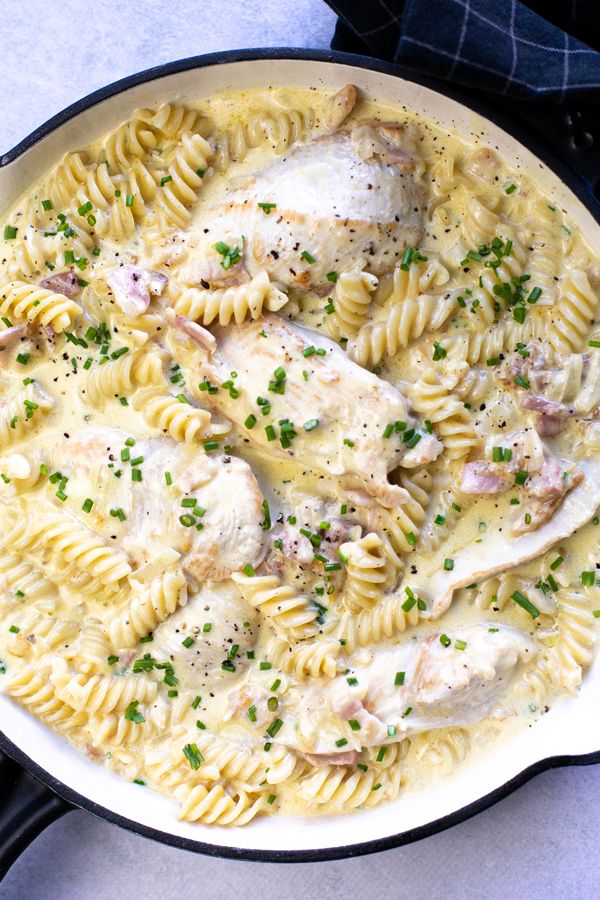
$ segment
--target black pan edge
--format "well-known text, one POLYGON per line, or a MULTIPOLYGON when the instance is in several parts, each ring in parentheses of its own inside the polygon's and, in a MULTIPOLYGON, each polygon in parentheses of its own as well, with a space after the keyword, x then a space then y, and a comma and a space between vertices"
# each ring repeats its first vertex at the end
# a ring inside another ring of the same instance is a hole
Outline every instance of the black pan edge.
POLYGON ((330 861, 372 854, 403 846, 437 834, 467 820, 488 809, 542 772, 564 766, 580 766, 600 763, 600 751, 579 755, 567 755, 551 757, 536 762, 496 789, 468 805, 446 816, 424 825, 389 837, 331 848, 304 850, 256 850, 215 845, 178 836, 149 827, 122 816, 92 801, 55 778, 0 732, 0 749, 16 762, 21 765, 56 794, 75 807, 83 809, 96 816, 146 838, 177 848, 213 857, 258 862, 287 863, 310 863, 330 861))
MULTIPOLYGON (((157 66, 119 80, 88 95, 48 120, 11 150, 0 158, 0 168, 11 164, 42 139, 74 117, 102 102, 137 85, 183 71, 234 62, 289 59, 334 63, 372 70, 412 81, 452 98, 492 121, 524 145, 560 177, 600 222, 600 204, 586 186, 577 172, 553 154, 523 127, 496 109, 492 98, 485 99, 475 98, 447 83, 424 77, 400 67, 368 57, 345 53, 297 48, 267 48, 226 51, 188 58, 157 66)), ((93 802, 52 776, 0 731, 0 749, 66 801, 112 823, 145 837, 181 849, 216 857, 248 861, 292 863, 329 861, 380 852, 402 846, 439 833, 480 813, 506 797, 541 772, 562 766, 600 764, 600 750, 586 754, 556 756, 537 761, 501 786, 461 809, 425 825, 388 837, 339 847, 301 851, 254 850, 219 846, 176 836, 135 822, 93 802)))

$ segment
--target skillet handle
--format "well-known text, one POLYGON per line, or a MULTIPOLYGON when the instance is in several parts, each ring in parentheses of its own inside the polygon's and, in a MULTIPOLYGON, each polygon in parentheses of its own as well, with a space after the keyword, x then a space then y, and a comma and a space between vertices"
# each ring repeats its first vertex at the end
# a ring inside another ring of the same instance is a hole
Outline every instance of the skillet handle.
POLYGON ((23 851, 47 826, 73 808, 15 762, 0 752, 0 880, 23 851))

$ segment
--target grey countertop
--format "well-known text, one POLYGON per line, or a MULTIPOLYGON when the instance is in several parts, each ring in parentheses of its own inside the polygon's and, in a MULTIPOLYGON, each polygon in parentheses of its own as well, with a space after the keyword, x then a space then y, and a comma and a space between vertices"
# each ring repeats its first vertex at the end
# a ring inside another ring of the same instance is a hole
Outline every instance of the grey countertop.
MULTIPOLYGON (((433 898, 565 898, 586 900, 599 894, 600 860, 597 837, 600 832, 600 768, 559 769, 545 773, 491 809, 453 829, 410 846, 371 857, 322 864, 276 866, 209 859, 152 843, 81 812, 72 812, 48 828, 18 860, 0 887, 2 900, 111 900, 116 897, 158 897, 162 900, 202 896, 217 900, 239 896, 259 897, 263 900, 320 896, 321 900, 385 897, 433 898)), ((97 0, 92 4, 78 0, 22 0, 14 5, 2 0, 2 89, 0 99, 0 151, 7 150, 48 117, 95 88, 152 65, 205 52, 263 45, 328 47, 335 18, 320 0, 233 2, 177 0, 97 0)))

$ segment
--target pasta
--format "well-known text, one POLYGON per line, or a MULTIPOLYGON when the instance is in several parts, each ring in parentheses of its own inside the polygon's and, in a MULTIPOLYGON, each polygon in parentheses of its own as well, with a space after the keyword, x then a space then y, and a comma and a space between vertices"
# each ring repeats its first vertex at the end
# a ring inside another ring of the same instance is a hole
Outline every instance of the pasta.
POLYGON ((556 307, 556 311, 550 323, 548 330, 548 335, 551 346, 559 352, 567 353, 581 350, 586 336, 590 328, 598 302, 598 298, 595 292, 591 287, 586 273, 580 270, 573 269, 566 276, 560 287, 560 295, 556 307))
POLYGON ((155 682, 134 676, 114 678, 110 676, 77 674, 59 671, 51 674, 50 678, 58 698, 79 711, 84 711, 88 714, 97 713, 110 713, 116 710, 125 710, 132 702, 143 703, 152 702, 156 696, 158 687, 155 682))
POLYGON ((477 445, 477 436, 468 411, 464 407, 441 382, 435 371, 430 368, 412 387, 409 395, 414 408, 433 424, 443 443, 450 459, 458 459, 470 453, 477 445))
POLYGON ((177 441, 193 442, 205 437, 211 433, 211 417, 208 411, 194 407, 185 399, 180 399, 164 392, 159 388, 148 387, 138 391, 134 401, 134 407, 141 411, 144 418, 152 427, 168 435, 177 441))
POLYGON ((265 110, 252 113, 245 121, 236 122, 217 138, 216 162, 219 170, 224 171, 231 161, 242 162, 249 151, 264 144, 270 147, 279 154, 305 136, 312 125, 313 117, 312 111, 305 112, 293 109, 285 110, 265 110))
POLYGON ((346 565, 346 582, 344 594, 345 605, 352 612, 358 612, 363 609, 369 609, 381 602, 385 588, 393 583, 393 567, 390 573, 390 561, 386 558, 385 545, 377 533, 370 533, 359 540, 343 544, 339 551, 346 565))
POLYGON ((261 272, 249 282, 235 287, 213 291, 190 288, 183 291, 174 304, 174 309, 177 315, 185 316, 206 326, 217 320, 222 325, 228 325, 232 319, 239 325, 247 316, 257 320, 265 310, 276 311, 288 302, 287 296, 271 284, 267 272, 261 272))
POLYGON ((0 291, 0 316, 9 318, 13 317, 19 320, 24 320, 32 324, 40 323, 43 327, 50 326, 57 334, 72 327, 76 318, 82 311, 79 305, 64 295, 42 288, 30 285, 23 282, 16 281, 3 285, 0 291))
POLYGON ((147 353, 138 351, 129 354, 90 373, 87 379, 86 390, 87 396, 92 404, 99 405, 108 399, 131 393, 134 388, 139 386, 158 385, 165 382, 163 374, 163 366, 166 360, 165 355, 159 352, 153 353, 147 353))
POLYGON ((3 215, 0 296, 0 693, 114 774, 167 796, 163 809, 190 829, 249 826, 258 816, 344 814, 393 801, 400 816, 408 792, 437 791, 443 778, 469 778, 470 766, 579 691, 595 661, 600 602, 597 543, 600 502, 600 329, 597 320, 599 262, 583 235, 523 167, 515 171, 479 138, 448 134, 413 111, 387 108, 345 86, 339 91, 268 88, 134 110, 116 129, 88 146, 74 147, 3 215))
POLYGON ((306 597, 297 593, 293 587, 282 583, 278 576, 250 576, 243 574, 234 574, 234 579, 239 586, 248 602, 272 621, 284 634, 288 634, 293 639, 303 639, 313 636, 316 632, 315 620, 318 614, 316 608, 311 605, 306 597))
POLYGON ((181 147, 177 150, 168 171, 167 179, 158 196, 158 215, 164 227, 174 226, 183 227, 188 224, 191 218, 189 207, 194 203, 213 152, 211 146, 201 135, 183 131, 181 142, 181 147))
POLYGON ((284 638, 277 638, 268 647, 268 656, 276 667, 286 672, 292 672, 301 680, 307 677, 317 678, 323 676, 333 678, 337 674, 338 668, 337 658, 342 648, 339 641, 329 641, 307 642, 293 648, 284 638))
POLYGON ((376 365, 388 356, 394 356, 399 350, 408 346, 411 340, 417 339, 426 331, 437 331, 456 307, 454 297, 449 296, 444 298, 440 304, 440 297, 425 294, 417 297, 408 297, 384 310, 382 317, 366 324, 359 331, 355 340, 348 342, 348 353, 353 360, 363 366, 376 365))
POLYGON ((417 605, 411 607, 408 611, 403 608, 405 604, 402 598, 392 596, 384 600, 372 610, 364 610, 356 615, 345 613, 341 618, 337 633, 339 640, 343 640, 349 652, 358 647, 362 647, 402 633, 409 628, 417 624, 419 616, 417 605))
POLYGON ((345 335, 352 335, 363 325, 373 293, 377 286, 378 282, 377 278, 364 272, 356 273, 343 273, 338 277, 335 290, 335 318, 340 334, 345 335))
POLYGON ((0 448, 4 449, 13 443, 23 439, 38 426, 38 422, 52 411, 54 404, 53 399, 34 381, 18 392, 15 396, 8 400, 0 411, 0 448))
POLYGON ((5 535, 5 541, 8 546, 20 552, 30 552, 34 555, 44 546, 51 558, 59 559, 64 567, 72 563, 77 569, 104 585, 114 585, 129 575, 132 570, 124 553, 106 545, 101 538, 69 516, 56 510, 49 504, 40 508, 38 503, 35 516, 27 514, 27 507, 14 508, 11 528, 5 535), (43 545, 40 539, 43 535, 43 545))
POLYGON ((119 618, 113 619, 109 627, 110 638, 114 647, 122 648, 134 646, 142 636, 151 633, 158 624, 163 621, 179 607, 187 603, 187 586, 183 572, 175 570, 160 576, 145 588, 138 588, 130 600, 126 609, 119 618))

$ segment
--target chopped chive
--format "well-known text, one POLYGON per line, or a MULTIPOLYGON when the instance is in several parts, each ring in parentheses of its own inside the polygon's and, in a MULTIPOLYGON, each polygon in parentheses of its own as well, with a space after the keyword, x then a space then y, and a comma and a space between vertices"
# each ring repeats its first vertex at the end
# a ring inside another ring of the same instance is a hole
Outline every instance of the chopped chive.
POLYGON ((283 721, 277 717, 270 725, 266 730, 267 734, 273 739, 279 731, 283 725, 283 721))
POLYGON ((188 761, 191 769, 194 770, 198 770, 204 761, 204 759, 196 743, 187 743, 182 749, 183 754, 188 761))
POLYGON ((145 720, 144 716, 138 711, 139 701, 137 700, 132 700, 125 710, 124 717, 126 720, 134 722, 136 724, 142 724, 145 720))
POLYGON ((403 671, 399 671, 398 673, 397 671, 394 680, 394 685, 396 686, 400 686, 404 685, 405 681, 405 672, 403 671))
POLYGON ((519 591, 515 591, 511 596, 512 599, 526 611, 530 614, 532 618, 537 618, 540 614, 539 610, 535 606, 528 598, 519 591))

